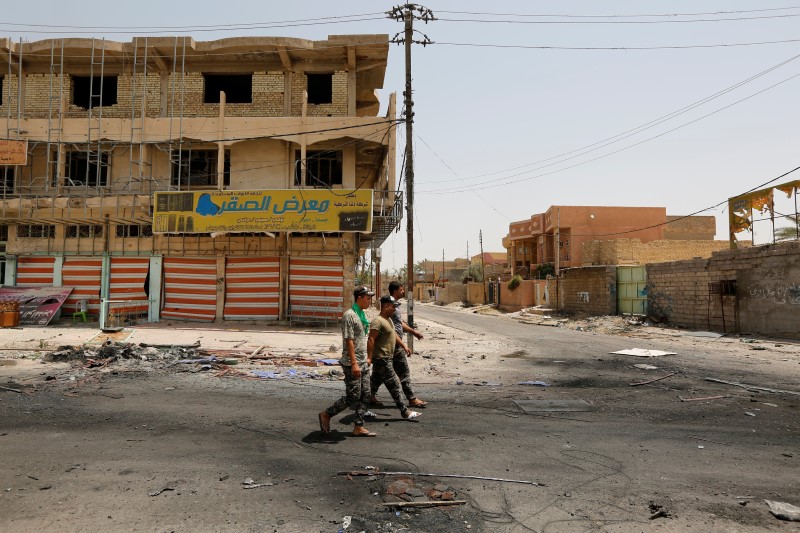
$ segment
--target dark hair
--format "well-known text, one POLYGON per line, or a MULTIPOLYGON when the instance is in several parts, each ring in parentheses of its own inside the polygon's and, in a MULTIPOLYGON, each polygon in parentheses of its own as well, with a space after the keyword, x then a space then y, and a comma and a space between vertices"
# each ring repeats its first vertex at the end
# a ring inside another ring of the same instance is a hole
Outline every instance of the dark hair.
POLYGON ((390 282, 388 286, 388 290, 389 294, 393 294, 397 291, 402 287, 402 285, 399 281, 395 280, 390 282))

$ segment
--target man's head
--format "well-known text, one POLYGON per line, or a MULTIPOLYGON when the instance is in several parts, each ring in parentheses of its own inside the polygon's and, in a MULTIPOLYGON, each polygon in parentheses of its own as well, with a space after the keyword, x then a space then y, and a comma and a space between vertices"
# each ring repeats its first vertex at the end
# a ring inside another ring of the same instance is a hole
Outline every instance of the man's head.
POLYGON ((396 300, 402 298, 405 294, 405 286, 397 280, 389 282, 388 288, 389 294, 396 300))
POLYGON ((353 293, 355 302, 361 309, 366 309, 370 307, 372 298, 375 294, 375 293, 365 286, 359 286, 355 288, 353 293))
POLYGON ((396 307, 401 304, 391 296, 382 296, 380 299, 381 308, 380 315, 386 318, 390 317, 394 312, 396 307))

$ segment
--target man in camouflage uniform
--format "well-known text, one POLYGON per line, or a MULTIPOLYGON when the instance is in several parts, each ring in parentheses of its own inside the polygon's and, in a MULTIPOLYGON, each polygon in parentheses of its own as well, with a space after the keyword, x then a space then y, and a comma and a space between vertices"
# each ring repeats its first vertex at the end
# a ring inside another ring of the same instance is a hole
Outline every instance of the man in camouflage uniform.
MULTIPOLYGON (((388 286, 389 294, 397 303, 391 319, 397 334, 398 338, 392 359, 392 366, 402 386, 403 392, 408 400, 408 406, 413 407, 425 407, 428 403, 416 397, 411 386, 410 370, 407 358, 412 355, 406 344, 402 341, 404 332, 410 333, 416 338, 421 340, 423 336, 420 332, 414 329, 402 320, 402 315, 399 308, 399 299, 405 295, 405 287, 398 281, 391 281, 388 286)), ((378 401, 376 395, 381 383, 373 371, 371 382, 371 392, 369 404, 378 407, 382 407, 382 403, 378 401)))
POLYGON ((364 426, 365 406, 369 395, 371 355, 367 355, 367 333, 369 324, 364 313, 369 306, 375 293, 364 286, 360 286, 353 291, 355 304, 343 314, 342 323, 343 353, 340 362, 345 378, 346 394, 325 410, 319 413, 319 423, 321 431, 327 435, 330 431, 330 419, 352 405, 355 412, 354 428, 352 435, 362 437, 375 437, 376 433, 367 430, 364 426))
POLYGON ((373 372, 378 383, 385 385, 394 400, 404 419, 413 419, 419 417, 420 413, 410 410, 406 404, 402 395, 400 382, 393 368, 392 361, 398 336, 391 321, 391 317, 399 303, 390 296, 384 296, 380 298, 381 308, 380 315, 374 319, 370 324, 367 346, 368 359, 373 362, 373 372))

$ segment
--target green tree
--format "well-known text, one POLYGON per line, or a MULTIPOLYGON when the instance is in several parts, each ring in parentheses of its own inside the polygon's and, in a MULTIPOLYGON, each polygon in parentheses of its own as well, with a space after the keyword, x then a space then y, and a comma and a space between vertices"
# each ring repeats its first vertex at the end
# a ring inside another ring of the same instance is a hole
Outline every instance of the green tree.
POLYGON ((470 264, 468 268, 462 273, 461 280, 462 282, 471 277, 473 281, 479 282, 483 282, 483 277, 482 273, 481 266, 477 264, 470 264))

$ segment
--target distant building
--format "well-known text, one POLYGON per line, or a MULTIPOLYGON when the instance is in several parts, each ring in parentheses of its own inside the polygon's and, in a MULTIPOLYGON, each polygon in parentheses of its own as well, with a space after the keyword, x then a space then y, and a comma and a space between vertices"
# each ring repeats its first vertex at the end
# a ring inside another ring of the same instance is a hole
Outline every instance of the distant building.
POLYGON ((546 212, 533 215, 528 219, 511 223, 503 244, 506 249, 510 274, 519 274, 525 277, 534 277, 537 265, 554 263, 558 252, 559 268, 569 268, 597 264, 639 264, 695 257, 707 257, 714 251, 726 248, 726 241, 714 241, 716 226, 714 216, 667 216, 665 207, 565 206, 551 206, 546 212), (560 238, 556 246, 556 233, 560 238))

